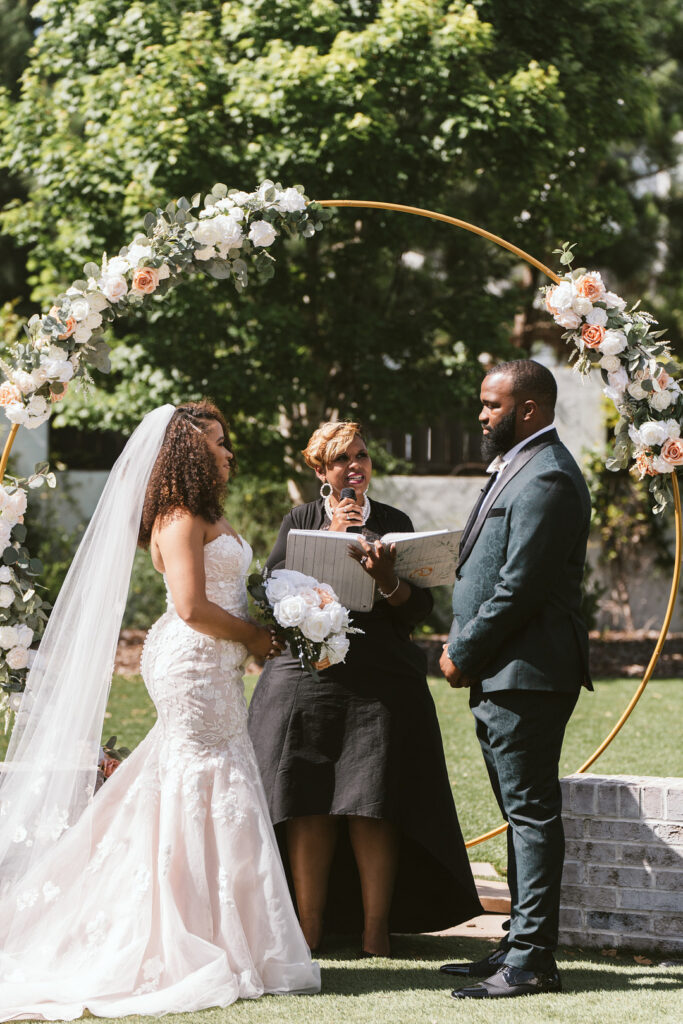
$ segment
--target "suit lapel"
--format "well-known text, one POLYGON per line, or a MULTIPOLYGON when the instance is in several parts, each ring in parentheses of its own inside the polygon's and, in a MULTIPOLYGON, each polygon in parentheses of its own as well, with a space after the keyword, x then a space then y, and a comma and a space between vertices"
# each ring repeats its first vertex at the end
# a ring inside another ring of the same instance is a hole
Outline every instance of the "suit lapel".
MULTIPOLYGON (((551 430, 541 435, 526 446, 516 455, 510 464, 500 473, 492 488, 488 490, 489 502, 489 507, 492 507, 498 496, 527 463, 541 450, 549 445, 559 443, 559 437, 556 430, 551 430)), ((459 570, 469 555, 483 527, 486 516, 477 516, 484 499, 483 493, 482 498, 477 503, 469 518, 464 531, 459 554, 459 558, 456 571, 459 570)))

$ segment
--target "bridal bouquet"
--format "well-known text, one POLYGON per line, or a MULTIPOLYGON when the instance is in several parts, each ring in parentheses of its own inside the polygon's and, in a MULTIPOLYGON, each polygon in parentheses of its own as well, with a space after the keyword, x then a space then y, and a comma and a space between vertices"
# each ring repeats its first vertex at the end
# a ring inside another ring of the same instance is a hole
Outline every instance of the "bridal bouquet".
POLYGON ((350 644, 347 634, 364 632, 351 626, 349 612, 338 600, 332 588, 314 578, 293 570, 279 569, 270 573, 254 574, 249 577, 248 590, 263 613, 266 620, 274 626, 279 637, 285 641, 304 667, 317 679, 319 670, 344 661, 350 644))

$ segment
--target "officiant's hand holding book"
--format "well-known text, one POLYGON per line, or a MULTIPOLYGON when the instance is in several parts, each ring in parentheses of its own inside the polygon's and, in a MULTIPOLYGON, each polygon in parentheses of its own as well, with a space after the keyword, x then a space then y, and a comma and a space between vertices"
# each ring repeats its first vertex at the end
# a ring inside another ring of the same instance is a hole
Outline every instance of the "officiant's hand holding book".
MULTIPOLYGON (((371 567, 375 559, 367 550, 372 545, 360 535, 322 530, 290 530, 287 541, 286 567, 312 575, 332 586, 345 606, 357 611, 366 611, 372 608, 376 594, 376 582, 361 563, 361 559, 366 555, 371 567), (350 549, 355 557, 349 557, 350 549)), ((419 587, 429 587, 453 583, 461 531, 440 530, 417 533, 387 533, 381 539, 381 546, 392 553, 395 579, 407 581, 419 587)), ((385 595, 391 596, 389 591, 380 586, 385 595)))

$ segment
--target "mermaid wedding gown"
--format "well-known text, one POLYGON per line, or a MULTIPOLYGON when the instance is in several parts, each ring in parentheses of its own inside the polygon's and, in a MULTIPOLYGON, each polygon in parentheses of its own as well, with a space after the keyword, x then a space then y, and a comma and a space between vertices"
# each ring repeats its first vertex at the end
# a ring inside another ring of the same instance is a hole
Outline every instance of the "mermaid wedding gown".
MULTIPOLYGON (((291 902, 247 728, 247 712, 240 669, 247 652, 241 644, 211 638, 190 628, 177 616, 169 593, 167 611, 149 631, 140 669, 159 716, 150 733, 100 790, 78 822, 57 841, 48 866, 43 860, 12 894, 15 905, 14 924, 0 920, 0 1018, 75 1019, 85 1011, 107 1017, 189 1011, 272 993, 320 991, 319 967, 311 959, 291 902), (87 843, 87 869, 75 875, 70 865, 81 858, 87 843)), ((205 546, 206 596, 234 615, 246 616, 245 576, 252 556, 249 546, 224 533, 205 546)))

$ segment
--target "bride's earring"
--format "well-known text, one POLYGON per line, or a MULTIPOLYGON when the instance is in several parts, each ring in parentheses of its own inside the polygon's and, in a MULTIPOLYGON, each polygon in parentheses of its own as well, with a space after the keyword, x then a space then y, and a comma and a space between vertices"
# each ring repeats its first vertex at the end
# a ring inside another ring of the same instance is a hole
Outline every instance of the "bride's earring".
POLYGON ((326 498, 330 496, 333 492, 333 489, 331 485, 328 481, 324 481, 320 488, 320 493, 321 497, 326 498), (329 488, 326 492, 325 488, 329 488))

